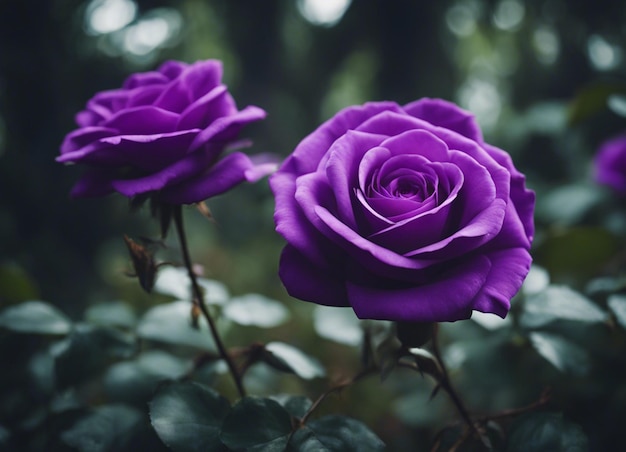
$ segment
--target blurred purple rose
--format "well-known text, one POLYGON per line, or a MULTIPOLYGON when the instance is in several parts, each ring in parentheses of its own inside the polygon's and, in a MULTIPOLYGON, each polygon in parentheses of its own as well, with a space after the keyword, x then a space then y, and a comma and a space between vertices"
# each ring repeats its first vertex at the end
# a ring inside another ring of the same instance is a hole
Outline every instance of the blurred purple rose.
POLYGON ((289 293, 294 297, 324 305, 351 306, 360 318, 415 322, 454 321, 470 317, 473 309, 505 316, 530 267, 531 259, 529 252, 533 235, 534 193, 526 189, 524 176, 514 168, 509 154, 484 142, 473 116, 449 102, 433 99, 422 99, 402 107, 392 102, 377 102, 344 109, 303 140, 269 180, 276 199, 275 221, 277 230, 288 242, 281 255, 280 276, 289 293))
POLYGON ((595 180, 600 184, 609 186, 621 195, 626 196, 626 134, 613 138, 603 143, 598 152, 595 159, 595 180))
POLYGON ((141 195, 156 196, 160 201, 173 204, 195 203, 223 192, 244 180, 254 181, 271 172, 275 166, 266 155, 250 157, 240 152, 224 153, 234 142, 240 129, 247 124, 265 118, 265 111, 252 105, 239 111, 225 85, 221 84, 222 63, 213 59, 189 64, 173 61, 166 62, 156 71, 135 74, 126 79, 121 89, 99 92, 75 118, 79 128, 68 134, 62 144, 58 162, 84 164, 89 168, 72 190, 72 197, 102 196, 115 191, 129 197, 141 195))

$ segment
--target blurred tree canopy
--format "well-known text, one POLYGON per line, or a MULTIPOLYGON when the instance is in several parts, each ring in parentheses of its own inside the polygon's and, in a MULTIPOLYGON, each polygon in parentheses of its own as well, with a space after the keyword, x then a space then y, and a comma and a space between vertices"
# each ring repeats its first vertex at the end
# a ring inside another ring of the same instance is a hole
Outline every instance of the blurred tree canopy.
POLYGON ((268 120, 247 130, 259 149, 286 155, 302 137, 344 105, 389 98, 402 104, 423 96, 451 99, 476 113, 493 142, 507 148, 535 185, 568 181, 574 171, 582 171, 577 159, 587 158, 600 138, 617 129, 617 119, 606 115, 579 128, 590 132, 583 136, 555 138, 554 129, 560 126, 541 117, 572 99, 585 85, 598 80, 623 81, 625 11, 620 1, 593 2, 553 0, 540 2, 457 0, 426 2, 402 0, 316 2, 312 0, 238 1, 164 0, 33 0, 1 2, 0 8, 0 179, 2 198, 0 205, 2 256, 5 262, 22 266, 37 282, 42 296, 72 305, 80 304, 93 284, 104 288, 94 259, 102 242, 128 229, 142 231, 141 220, 124 214, 124 202, 114 198, 96 204, 88 201, 68 202, 67 192, 77 174, 53 162, 63 136, 74 128, 73 117, 96 91, 117 87, 130 72, 150 69, 169 57, 188 61, 217 57, 225 62, 225 79, 240 104, 257 104, 269 112, 268 120), (336 3, 334 11, 319 9, 325 5, 336 3))

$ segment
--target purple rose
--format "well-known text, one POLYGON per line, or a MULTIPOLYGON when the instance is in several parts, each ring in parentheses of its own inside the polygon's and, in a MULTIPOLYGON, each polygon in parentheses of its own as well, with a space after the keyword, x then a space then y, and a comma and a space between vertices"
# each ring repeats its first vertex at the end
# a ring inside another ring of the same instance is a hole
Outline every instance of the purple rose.
POLYGON ((595 158, 595 180, 600 184, 609 186, 621 195, 626 196, 626 134, 610 139, 602 144, 595 158))
POLYGON ((533 234, 534 193, 526 189, 524 176, 515 169, 508 154, 484 142, 473 116, 449 102, 433 99, 422 99, 402 107, 392 102, 376 102, 344 109, 303 140, 269 180, 276 199, 275 221, 277 230, 287 241, 280 261, 280 277, 291 296, 320 304, 352 307, 360 318, 415 322, 454 321, 470 317, 473 309, 505 316, 530 267, 531 259, 529 252, 533 234))
POLYGON ((155 196, 161 201, 172 204, 195 203, 228 190, 244 180, 254 181, 272 171, 273 164, 263 155, 251 158, 240 152, 224 153, 244 125, 265 118, 265 111, 252 105, 239 111, 225 85, 221 84, 222 66, 218 60, 208 60, 189 64, 173 61, 166 62, 156 71, 135 74, 126 79, 122 88, 97 93, 76 117, 79 128, 67 135, 61 146, 61 154, 56 160, 65 163, 80 163, 90 167, 71 192, 74 197, 102 196, 116 191, 130 198, 140 195, 155 196))

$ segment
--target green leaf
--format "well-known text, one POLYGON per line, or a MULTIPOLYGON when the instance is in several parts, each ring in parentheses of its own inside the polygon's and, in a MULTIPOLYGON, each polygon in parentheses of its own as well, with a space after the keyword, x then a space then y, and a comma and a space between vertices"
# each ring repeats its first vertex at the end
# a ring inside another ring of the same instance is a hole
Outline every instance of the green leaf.
POLYGON ((550 278, 548 272, 543 268, 537 265, 533 264, 530 268, 528 275, 524 281, 521 289, 524 295, 528 296, 536 294, 546 289, 550 282, 550 278))
POLYGON ((142 338, 167 343, 194 347, 211 350, 215 350, 215 346, 209 331, 206 321, 203 317, 199 318, 199 329, 194 329, 191 325, 191 312, 192 306, 191 301, 180 300, 167 304, 160 305, 152 308, 140 319, 137 330, 137 334, 142 338))
POLYGON ((279 370, 292 372, 304 379, 311 379, 325 376, 325 371, 321 364, 315 359, 305 354, 298 349, 288 344, 280 342, 272 342, 265 345, 265 351, 270 353, 263 356, 263 361, 275 368, 279 370))
MULTIPOLYGON (((190 302, 192 297, 190 280, 186 269, 182 267, 172 267, 168 266, 159 268, 153 290, 155 292, 174 297, 178 300, 184 300, 190 302)), ((203 278, 197 278, 198 283, 204 291, 204 303, 221 305, 227 302, 229 298, 229 294, 225 285, 220 282, 203 278)))
POLYGON ((59 387, 66 387, 77 383, 96 374, 106 366, 110 357, 121 358, 126 358, 135 352, 136 345, 134 338, 119 331, 105 327, 97 327, 86 324, 76 324, 70 335, 60 342, 54 345, 51 349, 52 354, 55 358, 55 373, 59 387))
POLYGON ((99 325, 126 328, 134 328, 136 321, 136 317, 131 307, 126 303, 119 301, 107 302, 90 306, 85 313, 85 320, 91 323, 99 325))
POLYGON ((568 320, 589 323, 601 323, 607 321, 607 314, 590 300, 581 294, 573 290, 566 286, 551 285, 543 291, 533 296, 528 297, 525 301, 524 308, 520 321, 521 325, 526 328, 536 328, 544 326, 556 320, 568 320))
POLYGON ((597 227, 577 227, 568 229, 556 228, 545 236, 544 240, 535 253, 536 261, 542 265, 549 273, 553 279, 572 282, 586 280, 597 275, 598 268, 602 267, 617 254, 620 247, 619 242, 615 235, 603 228, 597 227))
POLYGON ((222 423, 229 412, 230 406, 227 400, 212 389, 194 382, 183 382, 170 384, 161 388, 149 405, 150 418, 153 426, 161 440, 172 449, 177 452, 212 451, 225 449, 219 437, 222 423))
POLYGON ((224 420, 220 437, 223 443, 231 449, 253 451, 284 451, 291 432, 291 418, 287 410, 277 402, 268 398, 245 397, 238 402, 224 420))
POLYGON ((537 205, 537 213, 543 220, 552 224, 571 225, 580 221, 587 212, 604 198, 604 192, 598 185, 578 184, 562 185, 551 190, 539 199, 537 205))
POLYGON ((614 315, 619 325, 626 329, 626 294, 614 294, 608 297, 607 302, 608 306, 614 315))
POLYGON ((588 354, 584 349, 560 336, 548 333, 540 332, 533 332, 529 334, 530 342, 540 355, 561 371, 575 375, 583 375, 587 373, 590 367, 590 359, 588 354))
POLYGON ((38 298, 39 294, 35 284, 31 277, 19 266, 13 263, 8 262, 0 264, 0 299, 12 302, 20 302, 32 299, 38 298))
POLYGON ((123 405, 105 405, 97 408, 90 414, 83 418, 78 420, 72 427, 61 434, 61 438, 66 444, 82 452, 102 452, 116 450, 115 445, 120 443, 120 438, 129 433, 137 424, 141 420, 142 416, 141 412, 136 409, 123 405))
POLYGON ((48 350, 42 350, 33 355, 28 364, 28 370, 32 380, 33 390, 39 391, 43 394, 50 396, 54 395, 55 385, 55 360, 48 350))
POLYGON ((608 97, 607 101, 607 105, 611 111, 620 116, 626 117, 626 95, 614 94, 608 97))
POLYGON ((606 296, 612 293, 623 291, 626 287, 626 277, 613 277, 605 276, 603 277, 598 277, 593 279, 586 284, 585 291, 588 294, 592 296, 606 296))
POLYGON ((354 346, 358 346, 361 342, 363 338, 363 332, 360 321, 351 308, 330 307, 326 306, 316 305, 313 312, 313 321, 314 328, 318 335, 326 339, 347 345, 354 346))
POLYGON ((241 325, 248 325, 269 328, 277 326, 288 320, 290 316, 289 312, 282 303, 268 298, 259 294, 249 294, 233 298, 224 306, 222 313, 225 317, 241 325))
POLYGON ((575 97, 570 105, 569 112, 569 122, 575 123, 586 119, 604 109, 607 103, 608 98, 616 94, 626 93, 626 85, 615 83, 595 83, 586 87, 575 97))
POLYGON ((555 135, 564 129, 567 124, 567 105, 559 101, 551 101, 547 102, 537 102, 530 106, 519 120, 525 127, 526 134, 536 134, 555 135))
POLYGON ((508 327, 512 324, 511 317, 509 316, 502 318, 495 314, 491 313, 485 313, 478 311, 473 311, 472 314, 471 319, 476 323, 487 330, 492 331, 508 327))
POLYGON ((533 413, 521 417, 512 424, 507 443, 506 452, 542 452, 546 451, 563 452, 587 452, 589 448, 588 440, 584 432, 578 425, 565 420, 561 414, 553 413, 533 413))
POLYGON ((433 391, 437 385, 428 379, 424 379, 411 393, 403 394, 394 401, 392 407, 394 414, 404 423, 409 426, 420 427, 433 427, 444 424, 446 420, 450 418, 453 413, 450 408, 450 404, 445 396, 432 397, 433 391))
POLYGON ((112 400, 130 402, 143 402, 149 399, 160 382, 170 379, 175 380, 188 373, 192 366, 190 361, 184 360, 159 350, 152 350, 142 353, 137 359, 117 363, 110 367, 104 377, 104 386, 107 393, 112 400))
POLYGON ((69 333, 72 325, 70 320, 59 310, 55 307, 47 303, 40 301, 28 301, 18 305, 12 306, 4 310, 0 315, 0 326, 15 332, 41 334, 48 334, 61 335, 69 333))
POLYGON ((279 394, 270 397, 276 401, 282 406, 293 416, 297 418, 302 418, 306 413, 312 405, 312 401, 308 398, 304 396, 297 395, 283 394, 279 394))
POLYGON ((384 443, 370 430, 361 422, 351 418, 339 415, 328 415, 310 422, 295 432, 289 444, 290 448, 295 451, 364 452, 382 451, 385 447, 384 443))

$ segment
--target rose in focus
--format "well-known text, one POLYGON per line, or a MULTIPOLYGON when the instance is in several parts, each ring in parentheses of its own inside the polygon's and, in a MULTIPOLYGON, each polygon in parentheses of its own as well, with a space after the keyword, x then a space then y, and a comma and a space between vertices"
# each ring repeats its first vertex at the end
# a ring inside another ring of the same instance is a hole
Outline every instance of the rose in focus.
POLYGON ((601 146, 595 158, 595 180, 600 184, 605 185, 610 187, 622 196, 626 196, 626 133, 606 141, 601 146))
POLYGON ((129 197, 141 196, 156 197, 160 201, 172 204, 184 204, 198 202, 223 192, 244 181, 254 181, 274 170, 274 164, 264 155, 249 157, 241 152, 224 153, 233 145, 241 128, 246 124, 265 118, 265 111, 252 105, 239 111, 225 85, 221 84, 222 66, 218 60, 208 60, 189 64, 173 61, 166 62, 155 71, 132 74, 124 83, 122 88, 97 93, 76 117, 79 128, 68 134, 62 144, 58 162, 84 164, 89 168, 73 188, 71 196, 80 197, 102 196, 115 191, 129 197))
POLYGON ((481 131, 472 115, 449 102, 436 99, 422 99, 402 107, 392 102, 377 102, 344 109, 303 140, 269 180, 276 200, 275 217, 276 229, 288 241, 281 256, 280 276, 289 293, 296 298, 325 305, 352 307, 360 318, 415 322, 454 321, 470 317, 473 310, 505 316, 530 267, 531 259, 529 252, 533 235, 534 193, 525 187, 525 177, 514 167, 509 154, 484 142, 481 131))

